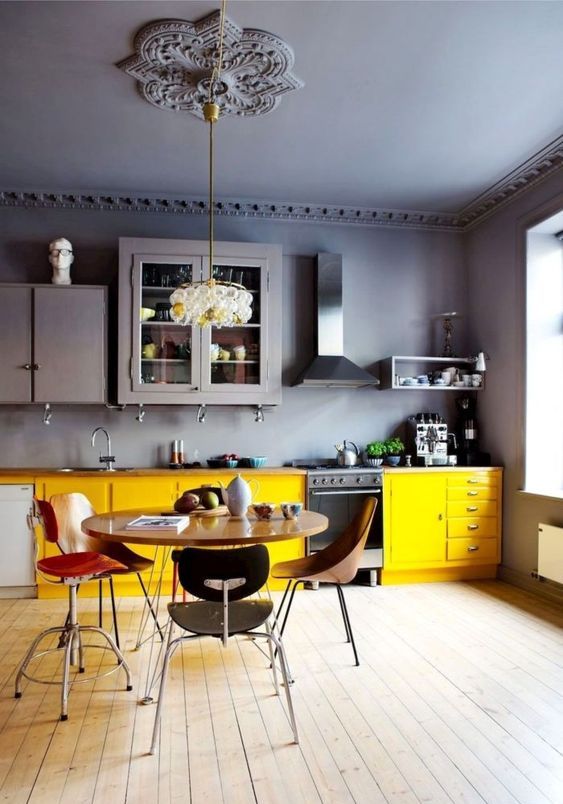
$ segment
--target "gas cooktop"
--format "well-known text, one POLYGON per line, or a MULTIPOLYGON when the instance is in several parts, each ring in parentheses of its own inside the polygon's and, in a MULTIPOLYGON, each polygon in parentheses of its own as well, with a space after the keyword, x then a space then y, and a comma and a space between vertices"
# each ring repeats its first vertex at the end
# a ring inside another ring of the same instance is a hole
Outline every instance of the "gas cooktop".
POLYGON ((306 469, 310 471, 335 472, 339 473, 358 472, 364 472, 369 471, 371 472, 382 473, 382 467, 373 467, 362 464, 358 464, 354 466, 339 466, 335 460, 327 459, 307 459, 303 460, 295 460, 291 462, 291 466, 297 468, 306 469))

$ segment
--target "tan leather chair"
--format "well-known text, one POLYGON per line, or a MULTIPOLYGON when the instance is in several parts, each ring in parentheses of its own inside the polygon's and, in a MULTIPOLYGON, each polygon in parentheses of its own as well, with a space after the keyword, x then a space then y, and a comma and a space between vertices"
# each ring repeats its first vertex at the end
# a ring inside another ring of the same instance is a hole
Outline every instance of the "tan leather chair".
MULTIPOLYGON (((95 516, 96 512, 88 498, 83 493, 66 493, 52 495, 50 501, 55 513, 59 527, 59 543, 64 553, 73 553, 83 551, 93 551, 108 556, 126 567, 119 574, 135 573, 137 577, 162 640, 164 636, 163 629, 159 624, 146 587, 142 578, 141 573, 151 568, 154 564, 153 560, 139 555, 123 544, 104 541, 85 534, 81 528, 81 522, 88 517, 95 516)), ((110 574, 109 579, 114 626, 117 646, 120 646, 118 633, 113 582, 110 574)), ((102 624, 102 591, 100 582, 99 621, 100 628, 102 624)))
POLYGON ((348 643, 352 644, 356 667, 359 662, 343 591, 342 585, 350 582, 356 575, 361 557, 373 520, 377 502, 376 497, 368 497, 358 513, 342 534, 324 549, 305 557, 275 564, 271 570, 271 576, 278 579, 287 579, 288 581, 277 615, 278 623, 281 618, 288 593, 291 592, 281 627, 281 636, 284 631, 297 586, 306 582, 332 583, 336 586, 348 643))

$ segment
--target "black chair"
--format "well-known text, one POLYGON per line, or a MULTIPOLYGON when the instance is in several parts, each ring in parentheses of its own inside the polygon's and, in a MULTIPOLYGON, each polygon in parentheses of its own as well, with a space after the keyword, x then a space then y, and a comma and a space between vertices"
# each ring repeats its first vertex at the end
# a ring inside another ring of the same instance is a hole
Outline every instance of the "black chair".
POLYGON ((279 696, 279 687, 274 656, 274 647, 279 654, 281 671, 286 691, 287 705, 295 743, 299 742, 291 696, 288 667, 284 648, 280 638, 272 633, 272 627, 268 621, 273 612, 273 604, 270 599, 256 598, 250 599, 267 581, 269 570, 269 556, 266 546, 259 544, 246 547, 224 550, 214 550, 187 548, 172 553, 172 559, 178 564, 178 577, 183 588, 198 599, 191 602, 174 602, 167 604, 170 617, 168 639, 163 664, 159 695, 150 750, 150 755, 155 752, 169 662, 174 651, 181 642, 203 636, 211 636, 221 639, 225 647, 229 637, 238 634, 247 634, 250 638, 262 637, 267 639, 276 692, 279 696), (174 624, 190 633, 172 639, 174 624), (265 631, 255 631, 259 626, 264 626, 265 631))

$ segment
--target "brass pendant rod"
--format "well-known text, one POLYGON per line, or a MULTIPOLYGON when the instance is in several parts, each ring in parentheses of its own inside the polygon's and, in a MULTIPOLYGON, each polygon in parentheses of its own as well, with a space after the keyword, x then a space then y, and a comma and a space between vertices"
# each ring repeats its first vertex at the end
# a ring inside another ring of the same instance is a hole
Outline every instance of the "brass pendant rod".
POLYGON ((209 260, 210 258, 209 275, 210 279, 213 279, 214 251, 213 247, 214 239, 214 209, 213 186, 214 173, 213 144, 213 119, 209 119, 209 124, 209 260))

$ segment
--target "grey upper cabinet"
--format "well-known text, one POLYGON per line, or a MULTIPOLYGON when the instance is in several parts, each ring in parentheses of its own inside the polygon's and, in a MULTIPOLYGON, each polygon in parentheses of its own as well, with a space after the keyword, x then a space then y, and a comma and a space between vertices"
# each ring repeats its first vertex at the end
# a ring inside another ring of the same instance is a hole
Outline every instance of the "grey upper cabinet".
POLYGON ((11 285, 0 285, 0 301, 3 311, 4 337, 5 348, 0 351, 0 372, 3 380, 0 386, 0 403, 106 403, 106 288, 97 286, 11 285))
POLYGON ((205 241, 121 238, 120 243, 118 376, 118 403, 169 404, 277 404, 281 401, 281 247, 276 245, 216 242, 213 268, 209 263, 209 243, 205 241), (243 284, 253 297, 253 314, 248 323, 229 327, 188 327, 176 324, 169 319, 169 298, 174 288, 183 283, 212 278, 243 284))

